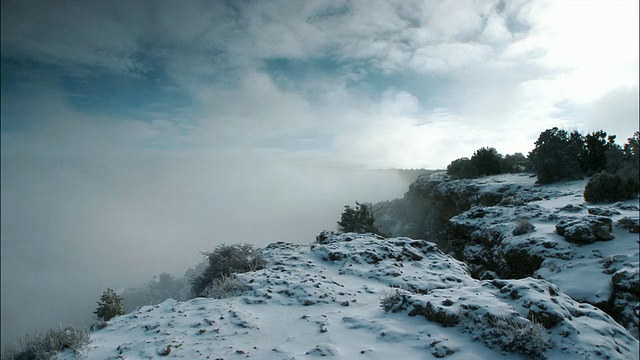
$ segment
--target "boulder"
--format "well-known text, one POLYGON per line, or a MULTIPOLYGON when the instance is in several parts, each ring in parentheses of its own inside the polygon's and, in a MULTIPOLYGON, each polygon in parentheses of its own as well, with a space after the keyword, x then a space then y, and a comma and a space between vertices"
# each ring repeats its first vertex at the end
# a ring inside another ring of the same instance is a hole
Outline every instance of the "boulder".
POLYGON ((607 208, 603 207, 592 207, 587 210, 589 214, 599 216, 603 216, 610 217, 614 215, 620 215, 620 212, 614 209, 607 208))
POLYGON ((611 234, 612 224, 612 219, 604 217, 586 216, 588 217, 564 219, 560 220, 556 225, 556 232, 570 242, 580 244, 589 244, 598 241, 607 241, 612 239, 615 237, 611 234))
POLYGON ((612 296, 610 300, 611 304, 611 315, 632 334, 636 338, 640 338, 640 321, 637 314, 640 313, 640 278, 638 268, 632 269, 633 268, 624 267, 612 275, 612 296))
POLYGON ((616 222, 616 226, 618 226, 628 230, 629 232, 634 233, 640 233, 640 221, 638 218, 632 219, 634 218, 624 217, 616 222))

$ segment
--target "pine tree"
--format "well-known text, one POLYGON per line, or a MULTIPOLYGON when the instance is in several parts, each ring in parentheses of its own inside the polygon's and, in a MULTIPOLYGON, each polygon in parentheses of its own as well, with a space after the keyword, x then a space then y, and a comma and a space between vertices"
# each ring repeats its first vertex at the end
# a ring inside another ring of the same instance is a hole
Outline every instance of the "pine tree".
POLYGON ((542 132, 535 144, 535 148, 529 154, 529 158, 534 171, 537 173, 539 183, 546 184, 581 175, 579 158, 582 151, 584 141, 582 136, 579 132, 575 131, 570 134, 565 131, 555 127, 542 132))
POLYGON ((356 208, 347 205, 341 216, 341 219, 338 223, 338 230, 342 232, 373 233, 380 234, 379 230, 375 225, 374 211, 371 204, 363 204, 356 202, 356 208))
POLYGON ((110 321, 113 317, 124 314, 124 311, 122 309, 122 302, 123 298, 117 294, 112 289, 108 288, 103 293, 98 304, 98 308, 94 312, 100 320, 105 321, 110 321))

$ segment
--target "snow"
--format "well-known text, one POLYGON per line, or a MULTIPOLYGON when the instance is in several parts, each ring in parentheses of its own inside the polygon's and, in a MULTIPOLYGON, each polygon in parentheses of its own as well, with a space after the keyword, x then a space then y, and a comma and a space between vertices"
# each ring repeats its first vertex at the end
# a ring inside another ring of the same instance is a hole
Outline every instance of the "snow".
MULTIPOLYGON (((630 279, 638 279, 638 234, 616 224, 626 217, 632 224, 638 221, 638 200, 630 200, 613 204, 589 204, 584 201, 582 193, 587 180, 578 180, 543 186, 534 185, 532 179, 523 175, 502 175, 497 177, 488 177, 474 183, 478 188, 477 193, 489 193, 496 190, 496 184, 517 183, 521 186, 508 195, 524 200, 526 204, 521 206, 508 205, 487 207, 477 206, 451 219, 451 223, 460 234, 466 236, 461 253, 469 263, 470 269, 478 272, 496 262, 490 274, 494 278, 500 274, 513 276, 516 272, 511 270, 504 260, 511 251, 516 250, 527 255, 521 260, 528 263, 542 262, 530 275, 554 283, 563 292, 575 299, 605 308, 619 308, 612 311, 628 314, 621 320, 633 335, 638 339, 638 282, 630 279), (509 233, 509 223, 513 229, 519 219, 526 219, 534 226, 534 230, 518 236, 509 233)), ((454 188, 462 186, 453 182, 442 187, 454 188)), ((532 269, 524 265, 526 271, 532 269)))
MULTIPOLYGON (((83 355, 88 359, 142 359, 167 358, 200 359, 297 359, 323 357, 342 359, 494 359, 499 358, 636 359, 640 356, 638 340, 630 332, 593 304, 608 300, 613 292, 612 277, 619 287, 638 287, 638 235, 614 225, 611 232, 613 240, 582 245, 570 243, 556 233, 555 226, 560 219, 587 217, 590 205, 580 197, 585 181, 570 182, 545 187, 535 186, 533 177, 521 175, 502 175, 448 184, 449 189, 475 187, 485 194, 500 194, 523 200, 524 206, 474 207, 451 221, 472 232, 473 241, 465 247, 466 256, 487 257, 487 249, 503 255, 514 249, 540 255, 542 265, 529 277, 510 279, 490 278, 483 280, 471 277, 470 266, 443 253, 431 242, 403 237, 386 239, 370 234, 339 234, 323 232, 314 244, 305 245, 277 242, 260 250, 268 265, 264 270, 236 275, 247 287, 241 295, 225 299, 198 298, 182 302, 169 299, 157 305, 141 307, 128 314, 112 319, 106 327, 91 333, 91 342, 83 355), (516 221, 527 218, 536 228, 523 235, 512 235, 516 221)), ((622 217, 638 218, 637 200, 597 207, 611 210, 613 224, 622 217)), ((58 354, 57 359, 74 359, 72 352, 58 354)))

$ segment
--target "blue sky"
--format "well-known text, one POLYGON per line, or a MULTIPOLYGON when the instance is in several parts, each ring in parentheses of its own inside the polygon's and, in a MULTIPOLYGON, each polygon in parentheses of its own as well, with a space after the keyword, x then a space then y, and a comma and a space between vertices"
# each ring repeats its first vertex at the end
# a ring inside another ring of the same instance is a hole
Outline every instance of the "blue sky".
POLYGON ((0 112, 2 288, 2 334, 20 334, 30 326, 56 325, 83 308, 88 315, 102 290, 168 272, 178 275, 201 259, 200 254, 223 242, 250 242, 261 246, 273 241, 311 242, 322 229, 333 229, 343 206, 358 201, 379 201, 401 196, 408 186, 395 176, 359 172, 354 169, 401 168, 440 168, 487 145, 504 154, 530 151, 540 132, 555 126, 587 132, 602 129, 624 141, 638 129, 638 1, 500 0, 387 1, 363 0, 258 1, 67 1, 1 1, 0 112))

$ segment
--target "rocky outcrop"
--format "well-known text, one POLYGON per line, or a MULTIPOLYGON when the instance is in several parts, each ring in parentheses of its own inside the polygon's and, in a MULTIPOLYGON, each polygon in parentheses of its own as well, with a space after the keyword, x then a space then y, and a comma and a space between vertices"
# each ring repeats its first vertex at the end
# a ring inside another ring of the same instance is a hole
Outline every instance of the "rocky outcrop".
POLYGON ((611 240, 615 237, 611 234, 612 226, 612 221, 610 218, 598 216, 586 216, 580 218, 566 219, 560 220, 556 225, 556 232, 570 242, 580 244, 589 244, 598 241, 606 241, 611 240))
POLYGON ((638 268, 623 267, 623 268, 615 272, 612 277, 612 295, 610 301, 610 312, 615 319, 626 328, 627 328, 634 337, 639 338, 640 332, 639 330, 640 326, 639 316, 640 312, 640 285, 639 272, 638 268))
MULTIPOLYGON (((638 218, 638 206, 631 202, 593 205, 584 203, 583 192, 586 180, 542 186, 535 185, 535 179, 523 174, 450 181, 443 175, 423 176, 410 186, 410 191, 397 204, 411 202, 422 205, 419 211, 409 211, 418 218, 400 228, 418 230, 412 235, 434 241, 439 248, 465 262, 472 277, 483 280, 498 279, 517 279, 533 276, 560 282, 565 286, 574 279, 567 274, 574 274, 578 280, 585 273, 598 272, 597 267, 592 269, 594 261, 603 261, 609 256, 616 255, 617 245, 603 252, 589 246, 596 246, 602 242, 628 242, 625 237, 628 232, 637 233, 640 229, 638 218)), ((603 269, 608 273, 599 275, 593 280, 588 280, 583 287, 568 284, 569 293, 580 301, 585 301, 606 311, 632 331, 637 328, 638 316, 632 294, 614 283, 624 276, 610 277, 622 267, 603 269)), ((442 314, 425 306, 422 311, 437 317, 442 314)), ((387 220, 393 219, 392 212, 387 212, 387 220)), ((630 246, 637 249, 637 238, 630 246)), ((395 224, 403 224, 402 220, 395 219, 395 224)), ((637 262, 631 269, 638 269, 637 262)), ((431 307, 438 305, 432 301, 431 307)))
POLYGON ((627 230, 631 233, 640 233, 640 220, 637 218, 634 219, 629 217, 623 217, 616 222, 616 226, 618 226, 623 228, 627 230))
MULTIPOLYGON (((467 265, 443 253, 431 242, 406 238, 381 239, 370 235, 322 233, 320 243, 311 246, 311 251, 321 259, 338 267, 339 274, 364 277, 377 280, 394 287, 380 299, 384 311, 422 317, 427 321, 466 332, 489 347, 511 352, 520 352, 534 358, 544 358, 547 350, 556 346, 547 336, 562 338, 565 346, 591 338, 605 336, 600 354, 584 352, 583 357, 607 356, 614 358, 622 356, 614 349, 622 349, 635 341, 624 329, 598 308, 578 302, 565 294, 555 285, 545 280, 532 278, 514 279, 477 280, 472 277, 467 265), (594 329, 585 329, 582 323, 588 320, 594 329)), ((498 258, 512 258, 508 262, 512 267, 516 263, 534 268, 540 265, 531 265, 530 253, 546 247, 552 253, 561 256, 560 248, 541 237, 512 237, 521 240, 512 242, 498 258)), ((470 211, 468 216, 491 223, 507 215, 516 216, 514 209, 487 208, 470 211)), ((510 233, 512 224, 483 233, 482 226, 465 228, 478 240, 482 239, 488 244, 500 244, 498 233, 510 233)), ((447 356, 447 351, 434 351, 434 356, 447 356)), ((519 270, 526 273, 532 270, 519 270)))

